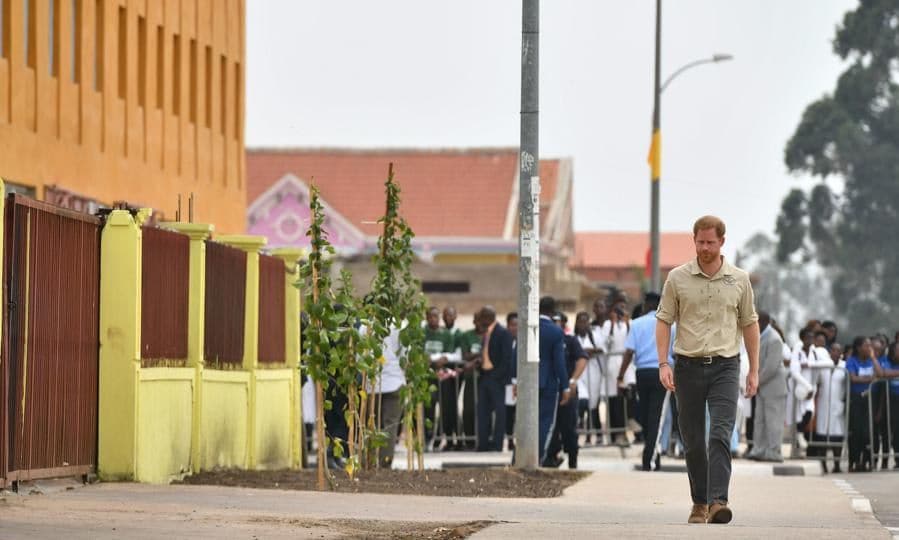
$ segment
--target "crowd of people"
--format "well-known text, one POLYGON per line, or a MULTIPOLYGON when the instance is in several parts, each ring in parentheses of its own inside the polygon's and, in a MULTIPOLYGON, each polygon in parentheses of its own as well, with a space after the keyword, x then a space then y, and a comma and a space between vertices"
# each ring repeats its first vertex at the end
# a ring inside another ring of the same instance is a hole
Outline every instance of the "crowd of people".
POLYGON ((759 396, 751 403, 746 428, 747 437, 752 443, 749 457, 766 461, 781 461, 780 444, 786 426, 795 426, 799 446, 806 446, 806 456, 821 459, 823 471, 828 472, 828 456, 833 456, 832 471, 841 472, 840 460, 843 446, 847 442, 849 472, 868 471, 874 469, 873 455, 883 455, 880 467, 886 469, 891 448, 896 457, 892 466, 899 469, 899 331, 890 339, 885 335, 857 336, 848 344, 840 344, 837 325, 831 321, 810 320, 799 332, 794 346, 788 346, 783 331, 763 312, 760 316, 762 335, 759 396))
MULTIPOLYGON (((462 331, 456 327, 456 310, 450 306, 441 310, 433 306, 427 313, 427 334, 425 346, 440 384, 426 415, 434 428, 428 434, 428 446, 439 451, 468 450, 489 451, 514 450, 514 426, 517 395, 516 386, 518 314, 514 312, 506 314, 504 327, 494 310, 488 306, 475 313, 472 330, 462 331)), ((624 297, 615 297, 609 304, 600 299, 593 304, 593 318, 585 311, 577 313, 572 327, 566 314, 556 310, 552 298, 543 298, 540 317, 562 330, 562 365, 557 366, 552 379, 560 381, 558 405, 553 410, 552 432, 546 439, 544 466, 558 466, 565 461, 559 456, 564 449, 569 467, 576 468, 580 433, 586 433, 586 442, 599 439, 603 422, 600 413, 600 402, 607 403, 605 421, 609 423, 610 442, 628 443, 628 423, 634 424, 637 416, 637 365, 624 365, 627 354, 626 343, 631 332, 631 322, 624 297)), ((637 307, 638 315, 654 311, 658 301, 658 295, 648 295, 644 303, 637 307)), ((636 437, 639 441, 642 433, 637 426, 636 437)))
MULTIPOLYGON (((794 433, 808 457, 819 459, 825 471, 840 472, 843 443, 848 443, 849 471, 872 470, 872 455, 889 455, 891 447, 898 457, 892 466, 899 467, 899 332, 890 340, 886 335, 860 336, 844 346, 838 339, 838 327, 831 321, 810 321, 798 334, 794 345, 768 313, 759 312, 760 342, 759 389, 755 398, 739 397, 739 418, 731 442, 731 453, 738 456, 741 439, 746 443, 742 457, 759 461, 783 462, 782 446, 794 433)), ((660 385, 654 332, 660 295, 648 292, 632 309, 622 294, 594 301, 591 312, 577 311, 571 326, 566 314, 556 309, 551 297, 541 302, 541 323, 555 325, 562 333, 562 366, 551 366, 552 358, 545 361, 559 385, 552 404, 541 404, 541 414, 551 422, 545 437, 541 437, 541 466, 576 468, 580 445, 644 443, 643 470, 659 469, 661 456, 681 457, 683 449, 679 438, 677 400, 660 385)), ((427 412, 426 449, 434 451, 491 451, 514 450, 518 315, 514 311, 501 317, 488 305, 474 314, 471 329, 459 329, 454 306, 428 309, 425 345, 437 383, 427 412)), ((384 394, 390 403, 403 383, 395 352, 385 343, 387 386, 384 394)), ((329 433, 339 438, 341 413, 329 415, 329 433)), ((673 347, 666 362, 676 363, 673 347)), ((386 422, 396 431, 398 419, 386 422)), ((341 396, 328 395, 334 404, 341 396)), ((743 372, 748 368, 743 350, 743 372)), ((889 467, 884 456, 881 468, 889 467)))

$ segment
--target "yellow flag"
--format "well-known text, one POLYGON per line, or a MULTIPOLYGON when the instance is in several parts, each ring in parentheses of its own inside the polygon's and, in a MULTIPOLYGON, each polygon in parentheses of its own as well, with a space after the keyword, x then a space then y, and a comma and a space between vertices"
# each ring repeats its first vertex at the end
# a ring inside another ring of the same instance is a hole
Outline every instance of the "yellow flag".
POLYGON ((651 168, 652 181, 656 181, 660 178, 661 160, 661 137, 660 130, 655 130, 652 135, 651 144, 647 160, 651 168))

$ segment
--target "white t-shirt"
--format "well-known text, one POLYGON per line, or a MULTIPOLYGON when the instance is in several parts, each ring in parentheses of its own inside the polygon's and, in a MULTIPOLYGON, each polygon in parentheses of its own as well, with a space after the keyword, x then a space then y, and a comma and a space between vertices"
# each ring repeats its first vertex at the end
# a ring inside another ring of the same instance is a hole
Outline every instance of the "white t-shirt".
MULTIPOLYGON (((366 390, 371 393, 389 393, 394 392, 406 384, 405 376, 399 361, 399 355, 402 349, 399 338, 399 328, 391 328, 391 332, 384 340, 382 344, 382 354, 384 361, 378 383, 372 387, 371 383, 367 384, 366 390)), ((364 332, 366 327, 361 327, 359 332, 364 332)))

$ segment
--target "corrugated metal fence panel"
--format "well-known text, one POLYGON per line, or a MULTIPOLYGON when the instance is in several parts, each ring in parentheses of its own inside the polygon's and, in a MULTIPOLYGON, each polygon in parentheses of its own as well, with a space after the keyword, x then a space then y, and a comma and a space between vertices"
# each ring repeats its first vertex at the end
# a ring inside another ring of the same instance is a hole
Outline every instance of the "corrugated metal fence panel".
POLYGON ((205 359, 208 364, 239 364, 243 361, 246 273, 246 253, 241 250, 222 244, 206 240, 205 297, 205 359))
POLYGON ((258 333, 259 337, 258 356, 259 363, 285 363, 285 278, 286 268, 283 261, 275 257, 262 254, 259 259, 259 320, 258 333))
POLYGON ((10 378, 9 424, 10 448, 8 463, 9 476, 21 479, 65 473, 76 469, 85 470, 96 464, 98 381, 99 281, 99 220, 90 216, 80 215, 20 197, 12 197, 9 202, 15 215, 10 249, 9 299, 13 309, 8 323, 10 378))
POLYGON ((24 271, 16 273, 11 270, 22 256, 20 251, 24 251, 24 234, 16 234, 19 230, 24 231, 24 224, 27 217, 26 212, 17 212, 11 197, 5 208, 5 231, 3 304, 7 309, 3 309, 3 351, 0 387, 0 438, 0 478, 8 478, 11 442, 10 436, 13 431, 15 415, 11 412, 16 410, 15 396, 17 373, 12 357, 17 351, 22 351, 23 333, 19 331, 23 326, 24 312, 15 308, 14 299, 18 297, 18 291, 24 291, 25 277, 24 271))
POLYGON ((141 352, 142 365, 153 365, 155 360, 187 360, 188 328, 190 243, 187 235, 154 227, 143 227, 142 232, 142 289, 141 352))

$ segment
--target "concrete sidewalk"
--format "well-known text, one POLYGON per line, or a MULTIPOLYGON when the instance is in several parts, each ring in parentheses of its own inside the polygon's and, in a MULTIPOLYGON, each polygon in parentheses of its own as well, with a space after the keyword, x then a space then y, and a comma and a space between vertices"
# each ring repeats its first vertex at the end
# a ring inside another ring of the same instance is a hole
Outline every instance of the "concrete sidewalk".
POLYGON ((679 473, 628 473, 599 472, 570 488, 537 518, 517 517, 516 522, 495 525, 475 535, 475 539, 551 537, 584 538, 687 538, 713 538, 725 534, 729 538, 755 538, 776 537, 805 538, 889 538, 888 533, 872 515, 854 512, 848 499, 830 479, 822 477, 781 477, 753 474, 736 474, 732 480, 730 497, 735 519, 729 525, 687 525, 686 520, 691 506, 686 475, 679 473))
POLYGON ((500 522, 476 534, 473 538, 577 538, 718 537, 724 533, 730 538, 784 537, 797 538, 890 538, 889 534, 870 513, 855 513, 848 498, 829 477, 774 476, 737 467, 732 483, 731 498, 735 521, 728 525, 685 525, 690 506, 686 476, 682 473, 646 473, 629 470, 599 470, 555 499, 462 498, 301 492, 196 486, 156 486, 132 484, 101 484, 73 489, 46 490, 44 495, 6 495, 0 503, 0 538, 161 538, 333 538, 336 534, 326 525, 330 519, 449 523, 485 520, 500 522))

